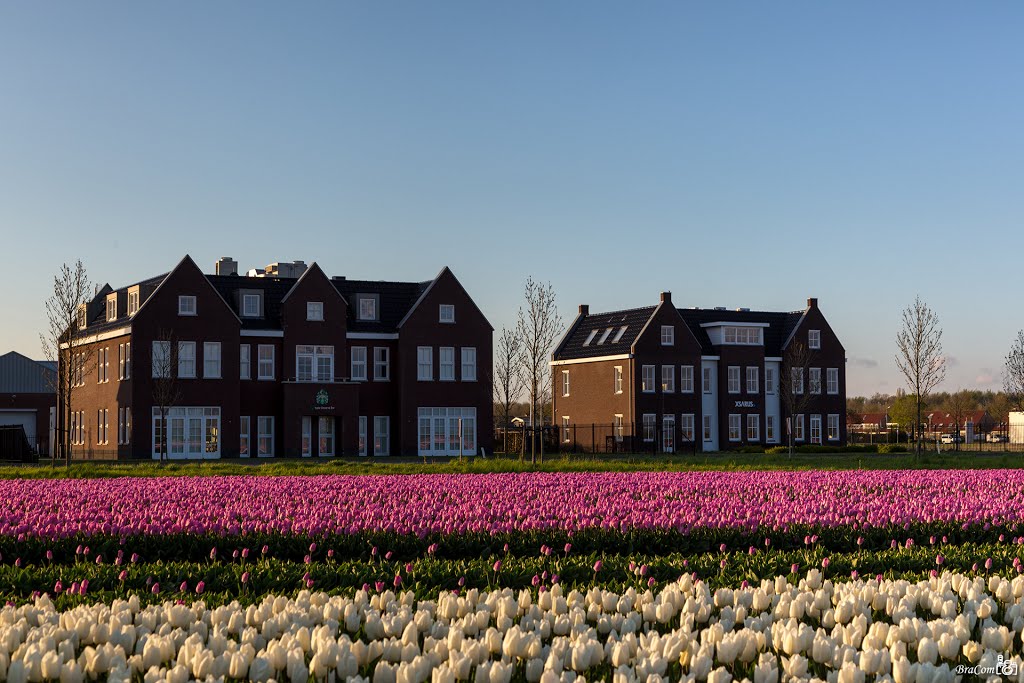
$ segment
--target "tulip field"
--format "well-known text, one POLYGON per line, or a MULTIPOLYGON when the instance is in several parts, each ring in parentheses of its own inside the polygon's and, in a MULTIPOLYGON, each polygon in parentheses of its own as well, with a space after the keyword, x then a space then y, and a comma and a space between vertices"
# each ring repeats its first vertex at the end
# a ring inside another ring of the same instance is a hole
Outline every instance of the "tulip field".
POLYGON ((906 471, 640 472, 286 476, 130 477, 112 479, 0 480, 0 667, 0 680, 513 681, 898 681, 1023 680, 1024 568, 1024 470, 906 471))

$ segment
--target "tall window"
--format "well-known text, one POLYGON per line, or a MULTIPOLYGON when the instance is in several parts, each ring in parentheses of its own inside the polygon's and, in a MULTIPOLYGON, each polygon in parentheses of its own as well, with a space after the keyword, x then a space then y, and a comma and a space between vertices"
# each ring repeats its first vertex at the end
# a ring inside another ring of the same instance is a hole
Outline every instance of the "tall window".
POLYGON ((775 427, 775 416, 771 415, 766 415, 765 419, 766 423, 766 442, 773 442, 776 440, 775 427))
POLYGON ((796 414, 793 419, 793 429, 794 439, 798 441, 804 441, 804 414, 796 414))
POLYGON ((455 309, 454 305, 448 304, 440 304, 439 309, 439 323, 455 323, 455 309))
POLYGON ((840 438, 840 416, 837 414, 829 414, 827 419, 828 437, 828 441, 838 441, 840 438))
POLYGON ((755 414, 747 414, 747 441, 759 441, 760 437, 759 432, 759 415, 755 414))
POLYGON ((791 368, 792 378, 792 390, 794 394, 804 394, 804 377, 803 368, 791 368))
POLYGON ((302 416, 301 421, 301 435, 300 454, 304 457, 309 457, 311 454, 311 416, 302 416))
POLYGON ((821 345, 820 330, 808 330, 808 347, 811 349, 820 349, 821 345))
POLYGON ((675 416, 670 414, 663 415, 662 434, 662 450, 667 453, 675 452, 675 416))
POLYGON ((477 433, 476 422, 476 408, 461 407, 419 407, 417 411, 418 437, 418 455, 452 455, 475 454, 477 433))
POLYGON ((154 341, 152 344, 152 378, 170 377, 170 343, 167 341, 154 341))
POLYGON ((746 369, 746 389, 748 394, 755 394, 759 393, 759 370, 757 366, 752 367, 748 366, 746 369))
POLYGON ((680 366, 680 392, 685 393, 694 393, 694 366, 690 365, 680 366))
POLYGON ((661 325, 661 344, 664 346, 670 346, 674 345, 674 327, 670 325, 661 325))
POLYGON ((273 345, 266 345, 262 344, 258 346, 258 379, 263 380, 273 380, 275 376, 275 350, 273 345))
POLYGON ((125 408, 118 408, 117 444, 124 444, 124 427, 125 423, 124 416, 125 408))
POLYGON ((367 348, 363 346, 353 346, 351 349, 351 379, 354 381, 363 381, 367 379, 367 348))
POLYGON ((642 392, 655 392, 655 365, 644 365, 642 368, 642 392))
POLYGON ((306 303, 307 315, 307 321, 324 321, 324 313, 323 302, 310 301, 306 303))
POLYGON ((662 388, 665 393, 675 393, 675 365, 663 365, 661 369, 662 381, 662 388))
POLYGON ((258 426, 258 450, 257 455, 261 457, 274 456, 274 427, 275 418, 272 416, 261 416, 257 418, 258 426))
POLYGON ((702 367, 702 389, 703 393, 709 394, 713 392, 712 373, 712 368, 708 367, 702 367))
POLYGON ((776 393, 775 385, 775 380, 776 372, 774 367, 765 367, 765 394, 772 395, 776 393))
POLYGON ((614 440, 620 444, 623 440, 623 414, 615 414, 613 420, 614 440))
POLYGON ((153 450, 156 454, 162 447, 170 457, 197 457, 218 456, 220 452, 220 407, 200 407, 190 406, 188 407, 170 407, 167 412, 165 425, 159 408, 153 408, 153 450))
POLYGON ((644 414, 642 419, 643 427, 643 442, 653 442, 655 438, 656 424, 656 414, 644 414))
POLYGON ((334 434, 335 428, 335 419, 331 416, 320 416, 318 426, 318 454, 321 456, 334 456, 334 450, 335 438, 334 434))
POLYGON ((250 344, 240 344, 240 379, 245 380, 251 379, 251 362, 250 358, 251 348, 250 344))
POLYGON ((563 443, 568 443, 572 442, 572 431, 570 419, 570 416, 562 416, 562 439, 563 443))
POLYGON ((132 410, 129 406, 124 409, 125 419, 125 424, 124 443, 128 445, 131 441, 132 435, 132 410))
POLYGON ((242 316, 255 318, 261 316, 261 296, 258 294, 243 294, 242 300, 243 298, 242 316))
POLYGON ((433 381, 433 351, 432 347, 426 346, 417 347, 417 379, 420 381, 433 381))
POLYGON ((680 417, 680 437, 682 442, 693 442, 695 437, 695 418, 694 414, 682 414, 680 417))
POLYGON ((740 393, 741 386, 740 383, 740 366, 729 366, 727 370, 728 372, 728 384, 727 389, 728 393, 733 394, 740 393))
POLYGON ((390 376, 389 347, 374 347, 374 380, 379 381, 385 381, 389 380, 390 376))
POLYGON ((440 347, 439 352, 439 380, 444 381, 454 381, 455 377, 454 366, 455 366, 454 357, 454 347, 440 347))
POLYGON ((249 416, 241 416, 239 419, 240 438, 239 453, 241 457, 249 457, 250 425, 250 420, 249 416))
POLYGON ((109 348, 104 347, 97 350, 98 383, 104 383, 108 381, 108 374, 109 362, 108 358, 109 348))
POLYGON ((367 456, 367 416, 359 416, 358 421, 358 455, 363 456, 367 456))
POLYGON ((741 441, 741 415, 737 414, 728 414, 728 435, 729 441, 741 441))
POLYGON ((477 356, 475 347, 461 347, 461 377, 462 381, 476 381, 477 377, 477 356))
POLYGON ((197 314, 196 301, 196 297, 191 295, 181 295, 178 297, 179 307, 179 316, 193 316, 197 314))
POLYGON ((373 296, 362 296, 358 298, 358 305, 359 319, 366 321, 373 321, 377 320, 377 299, 373 296))
POLYGON ((813 394, 821 394, 821 368, 809 368, 810 392, 813 394))
POLYGON ((822 424, 821 415, 811 415, 810 420, 811 444, 822 444, 822 424))
POLYGON ((839 375, 838 368, 827 368, 827 394, 838 394, 839 391, 838 386, 839 375))
POLYGON ((712 416, 704 414, 702 419, 703 427, 703 441, 708 442, 713 440, 713 433, 712 416))
POLYGON ((118 344, 118 380, 125 380, 125 344, 118 344))
POLYGON ((125 355, 124 353, 125 366, 124 379, 131 379, 131 343, 127 342, 125 345, 125 355))
POLYGON ((179 342, 178 347, 178 378, 196 378, 196 342, 179 342))
POLYGON ((112 296, 106 300, 106 321, 109 322, 116 320, 116 296, 112 296))
POLYGON ((623 389, 622 388, 622 366, 615 366, 613 369, 613 392, 616 394, 621 394, 623 389))
POLYGON ((204 342, 204 378, 211 379, 219 379, 221 376, 221 342, 204 342))
POLYGON ((134 315, 138 311, 139 305, 139 291, 132 291, 128 293, 128 298, 127 311, 128 315, 134 315))
POLYGON ((374 456, 384 456, 389 455, 389 440, 390 420, 390 416, 374 416, 374 456))
POLYGON ((302 345, 296 345, 296 380, 302 382, 331 382, 334 378, 334 346, 302 345))
POLYGON ((562 396, 566 397, 570 396, 570 374, 568 370, 564 370, 561 372, 562 382, 562 396))

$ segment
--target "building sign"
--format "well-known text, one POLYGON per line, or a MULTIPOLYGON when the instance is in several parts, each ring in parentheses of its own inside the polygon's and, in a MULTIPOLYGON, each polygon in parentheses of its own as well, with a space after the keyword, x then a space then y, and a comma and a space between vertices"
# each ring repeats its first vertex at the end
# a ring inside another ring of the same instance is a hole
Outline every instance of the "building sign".
POLYGON ((329 405, 330 401, 329 395, 326 389, 320 389, 315 396, 315 401, 314 410, 321 411, 334 411, 334 406, 329 405))
POLYGON ((735 400, 735 408, 752 408, 750 409, 756 408, 755 402, 748 400, 735 400))

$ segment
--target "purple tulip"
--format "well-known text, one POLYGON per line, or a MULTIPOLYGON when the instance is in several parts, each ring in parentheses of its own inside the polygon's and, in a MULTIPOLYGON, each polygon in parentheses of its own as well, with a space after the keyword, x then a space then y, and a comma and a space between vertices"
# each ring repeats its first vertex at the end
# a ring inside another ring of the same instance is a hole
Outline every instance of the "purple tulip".
POLYGON ((593 571, 596 573, 600 572, 603 566, 603 564, 601 560, 599 560, 594 563, 593 567, 593 571))
POLYGON ((241 575, 241 580, 242 584, 247 584, 249 581, 250 577, 250 573, 247 571, 241 575))

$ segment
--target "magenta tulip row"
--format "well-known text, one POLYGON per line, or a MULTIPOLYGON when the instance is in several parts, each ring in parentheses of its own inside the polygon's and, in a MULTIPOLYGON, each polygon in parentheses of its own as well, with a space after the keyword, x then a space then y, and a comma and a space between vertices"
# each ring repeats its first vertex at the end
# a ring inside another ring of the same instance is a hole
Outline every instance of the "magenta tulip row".
POLYGON ((784 529, 793 525, 868 528, 919 523, 941 523, 1010 525, 1024 520, 1024 471, 1016 470, 948 471, 616 473, 557 473, 385 476, 134 478, 83 480, 0 480, 0 536, 59 538, 81 533, 119 535, 197 533, 233 534, 248 533, 320 534, 386 531, 416 535, 551 529, 555 530, 665 528, 686 532, 701 528, 784 529))

